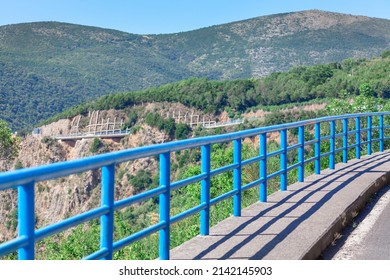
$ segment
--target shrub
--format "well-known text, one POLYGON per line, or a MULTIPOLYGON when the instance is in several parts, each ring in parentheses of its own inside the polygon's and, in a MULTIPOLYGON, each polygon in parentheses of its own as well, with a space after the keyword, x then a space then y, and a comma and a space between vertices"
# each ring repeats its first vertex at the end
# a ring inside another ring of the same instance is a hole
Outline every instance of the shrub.
POLYGON ((129 181, 134 188, 135 192, 139 192, 143 190, 148 188, 152 183, 153 182, 151 173, 149 171, 139 170, 136 175, 137 176, 129 176, 129 181))
POLYGON ((178 139, 183 139, 187 138, 188 135, 190 131, 190 127, 187 125, 183 123, 178 123, 176 126, 175 134, 175 138, 178 139))
POLYGON ((122 128, 121 128, 122 130, 133 127, 135 125, 138 120, 138 116, 136 112, 132 111, 131 111, 128 116, 128 120, 127 122, 123 124, 122 128))
POLYGON ((97 153, 99 150, 103 145, 103 144, 99 138, 94 138, 93 142, 91 143, 90 150, 91 153, 97 153))
POLYGON ((18 137, 13 137, 11 131, 8 127, 8 123, 0 119, 0 160, 11 160, 15 158, 18 154, 19 152, 19 148, 20 138, 18 137))
POLYGON ((24 167, 20 160, 18 160, 15 164, 14 168, 15 170, 24 168, 24 167))

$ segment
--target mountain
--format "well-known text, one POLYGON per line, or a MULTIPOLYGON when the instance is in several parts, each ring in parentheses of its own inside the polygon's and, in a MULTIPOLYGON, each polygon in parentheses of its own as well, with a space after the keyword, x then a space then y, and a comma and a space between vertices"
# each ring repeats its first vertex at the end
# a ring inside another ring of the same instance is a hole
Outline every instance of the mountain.
POLYGON ((12 129, 30 128, 36 123, 70 107, 109 93, 143 89, 191 77, 204 77, 215 80, 221 80, 264 76, 275 71, 285 71, 296 65, 308 65, 338 61, 352 57, 373 57, 390 48, 390 20, 380 19, 311 10, 307 11, 267 16, 179 33, 158 35, 136 35, 113 30, 54 22, 27 23, 0 27, 0 117, 9 122, 12 129))
MULTIPOLYGON (((343 61, 311 66, 296 66, 285 72, 276 72, 264 77, 256 79, 252 78, 220 81, 211 80, 204 78, 191 78, 138 91, 132 91, 106 95, 91 101, 80 104, 64 111, 42 122, 46 125, 62 119, 70 120, 78 115, 88 116, 91 111, 118 110, 126 110, 129 115, 129 119, 133 119, 133 107, 160 102, 171 104, 166 106, 172 107, 174 103, 179 103, 193 110, 200 110, 195 115, 209 113, 215 117, 226 113, 232 118, 240 118, 246 112, 277 105, 287 106, 304 102, 326 102, 335 99, 356 100, 360 97, 373 97, 379 107, 379 102, 387 102, 390 98, 390 50, 386 50, 378 57, 370 59, 361 58, 357 59, 344 59, 343 61)), ((369 109, 364 106, 360 108, 362 112, 369 109)), ((343 113, 347 113, 347 108, 344 109, 343 113)))

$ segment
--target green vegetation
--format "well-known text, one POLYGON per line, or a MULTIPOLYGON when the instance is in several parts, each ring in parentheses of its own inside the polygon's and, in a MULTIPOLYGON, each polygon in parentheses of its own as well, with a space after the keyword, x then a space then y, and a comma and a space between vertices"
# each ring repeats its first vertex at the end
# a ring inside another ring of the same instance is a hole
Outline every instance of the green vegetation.
POLYGON ((142 170, 138 170, 137 174, 134 176, 131 175, 127 177, 130 183, 134 188, 134 193, 138 193, 150 188, 153 182, 152 175, 149 171, 142 170))
MULTIPOLYGON (((231 80, 265 76, 273 72, 286 71, 295 65, 311 65, 341 60, 356 56, 369 58, 380 55, 389 44, 390 20, 358 18, 352 16, 315 11, 307 11, 299 13, 263 17, 175 34, 143 36, 105 29, 53 22, 47 22, 0 26, 0 117, 8 122, 12 130, 26 129, 31 130, 32 126, 64 110, 110 93, 139 90, 194 77, 205 77, 211 80, 231 80), (319 16, 322 20, 313 27, 311 21, 319 16), (332 25, 337 20, 337 26, 332 25)), ((318 69, 321 77, 315 78, 309 73, 291 84, 288 91, 278 93, 277 100, 273 100, 272 93, 261 90, 256 87, 269 87, 271 82, 283 82, 283 76, 276 75, 263 82, 256 82, 253 90, 250 80, 246 97, 242 95, 241 89, 247 82, 243 81, 237 87, 238 97, 227 94, 213 94, 219 89, 200 88, 191 95, 186 90, 181 98, 199 108, 208 106, 210 113, 224 106, 239 110, 257 104, 268 104, 310 99, 312 93, 309 89, 329 78, 334 69, 318 69), (214 103, 210 106, 205 105, 210 99, 214 103)), ((284 85, 275 85, 275 91, 284 91, 284 85)), ((330 86, 326 96, 337 93, 330 86)), ((107 107, 118 107, 121 103, 112 103, 107 107)), ((235 91, 234 81, 228 90, 235 91)), ((388 53, 382 53, 384 59, 389 57, 388 53)), ((336 78, 335 86, 340 87, 336 78)))
POLYGON ((137 113, 136 112, 132 110, 132 112, 131 110, 128 116, 128 121, 125 123, 123 125, 121 129, 123 130, 128 128, 132 128, 136 123, 138 119, 139 118, 137 113))
POLYGON ((15 164, 14 168, 15 170, 24 168, 24 167, 20 160, 18 160, 15 164))
MULTIPOLYGON (((62 118, 66 118, 81 114, 85 114, 91 110, 121 109, 144 102, 179 102, 189 107, 193 107, 208 113, 218 113, 226 110, 231 117, 251 109, 267 106, 288 104, 326 98, 331 99, 338 98, 343 99, 347 96, 352 99, 356 96, 371 96, 381 98, 390 98, 390 85, 388 75, 390 68, 390 58, 376 58, 371 60, 363 59, 346 59, 339 63, 334 63, 312 66, 303 66, 295 67, 287 72, 274 73, 264 78, 227 81, 212 81, 204 78, 200 79, 193 78, 141 91, 130 92, 104 96, 92 102, 80 105, 64 112, 50 119, 46 123, 62 118)), ((158 126, 165 126, 166 133, 171 133, 172 125, 163 124, 160 116, 150 115, 146 121, 158 126)))
POLYGON ((52 146, 58 143, 57 142, 54 138, 48 136, 44 136, 41 140, 41 143, 46 145, 48 146, 52 146))
POLYGON ((187 125, 183 123, 179 123, 175 125, 175 131, 174 138, 179 140, 183 139, 186 139, 189 134, 191 130, 191 128, 187 125))
POLYGON ((383 58, 390 58, 390 50, 386 50, 388 51, 383 52, 381 56, 383 58))
POLYGON ((20 139, 17 137, 13 137, 11 131, 8 127, 7 123, 4 121, 0 119, 0 160, 10 161, 12 160, 18 155, 19 151, 19 145, 20 139))
POLYGON ((176 124, 174 119, 173 118, 165 119, 162 117, 157 113, 147 113, 145 119, 145 123, 152 127, 155 127, 163 131, 171 137, 177 139, 183 139, 187 138, 188 135, 191 130, 189 126, 183 123, 180 123, 176 124))
POLYGON ((90 149, 90 153, 94 153, 93 154, 98 152, 100 148, 104 146, 100 139, 98 138, 94 138, 91 144, 90 149))

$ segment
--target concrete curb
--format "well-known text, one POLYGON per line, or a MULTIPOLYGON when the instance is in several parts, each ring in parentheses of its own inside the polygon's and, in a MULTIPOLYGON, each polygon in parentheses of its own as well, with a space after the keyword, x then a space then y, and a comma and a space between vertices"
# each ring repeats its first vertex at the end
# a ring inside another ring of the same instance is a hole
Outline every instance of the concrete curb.
POLYGON ((390 184, 390 170, 383 175, 378 178, 364 189, 356 200, 346 207, 342 214, 338 216, 336 220, 332 224, 317 240, 299 259, 304 260, 311 260, 318 259, 323 251, 333 242, 337 234, 341 232, 348 224, 352 222, 353 218, 365 207, 367 203, 373 195, 383 188, 390 184))
POLYGON ((171 259, 178 260, 235 260, 239 259, 256 260, 312 260, 319 259, 328 247, 366 205, 373 195, 385 187, 390 185, 390 150, 385 153, 376 153, 368 157, 363 157, 359 160, 351 160, 346 163, 341 163, 333 170, 325 169, 319 174, 314 174, 305 178, 305 182, 297 182, 289 186, 288 192, 276 192, 269 196, 267 203, 256 203, 244 209, 241 217, 229 217, 211 228, 209 236, 198 236, 171 250, 171 259))

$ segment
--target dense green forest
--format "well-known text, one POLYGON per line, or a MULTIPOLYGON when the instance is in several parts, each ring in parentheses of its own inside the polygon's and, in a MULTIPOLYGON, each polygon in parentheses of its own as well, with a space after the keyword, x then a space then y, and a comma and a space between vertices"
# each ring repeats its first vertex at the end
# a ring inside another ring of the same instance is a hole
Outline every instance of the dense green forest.
POLYGON ((390 98, 390 51, 385 51, 380 57, 372 59, 348 59, 338 62, 313 66, 303 66, 295 67, 287 72, 280 72, 274 73, 264 78, 256 79, 243 79, 228 81, 215 81, 204 78, 193 78, 141 91, 128 92, 108 95, 91 102, 80 105, 65 111, 46 121, 48 123, 63 118, 67 118, 93 110, 121 109, 144 102, 179 102, 187 106, 196 108, 209 113, 219 113, 225 110, 233 116, 249 110, 270 105, 279 105, 328 98, 343 98, 361 95, 367 95, 380 98, 390 98))
MULTIPOLYGON (((106 29, 54 22, 42 22, 0 26, 0 118, 8 122, 12 130, 26 129, 31 130, 34 125, 64 110, 111 93, 140 90, 194 77, 203 77, 207 79, 219 81, 265 77, 274 72, 285 72, 298 65, 313 65, 338 61, 348 58, 371 58, 379 55, 390 46, 390 21, 388 20, 317 11, 305 11, 261 17, 204 28, 197 30, 172 34, 148 35, 139 35, 106 29)), ((209 111, 215 111, 224 106, 230 106, 235 110, 261 103, 269 104, 282 101, 273 99, 267 92, 263 92, 262 87, 269 87, 269 82, 286 80, 284 76, 273 76, 262 83, 242 80, 236 85, 237 81, 232 81, 230 85, 222 85, 232 92, 228 94, 219 93, 220 84, 212 84, 218 88, 209 90, 209 85, 196 82, 181 82, 190 88, 210 91, 207 101, 212 100, 214 108, 210 107, 209 111), (245 88, 252 89, 241 101, 229 96, 245 88), (227 100, 218 100, 223 97, 227 100)), ((300 82, 296 82, 292 93, 277 93, 287 95, 285 101, 298 99, 295 95, 303 93, 302 100, 310 98, 307 88, 302 88, 299 93, 300 82)), ((203 92, 196 92, 197 101, 183 100, 200 108, 205 106, 202 102, 203 92)), ((296 75, 301 76, 301 70, 298 66, 296 75)), ((308 84, 310 90, 312 85, 308 84)))

